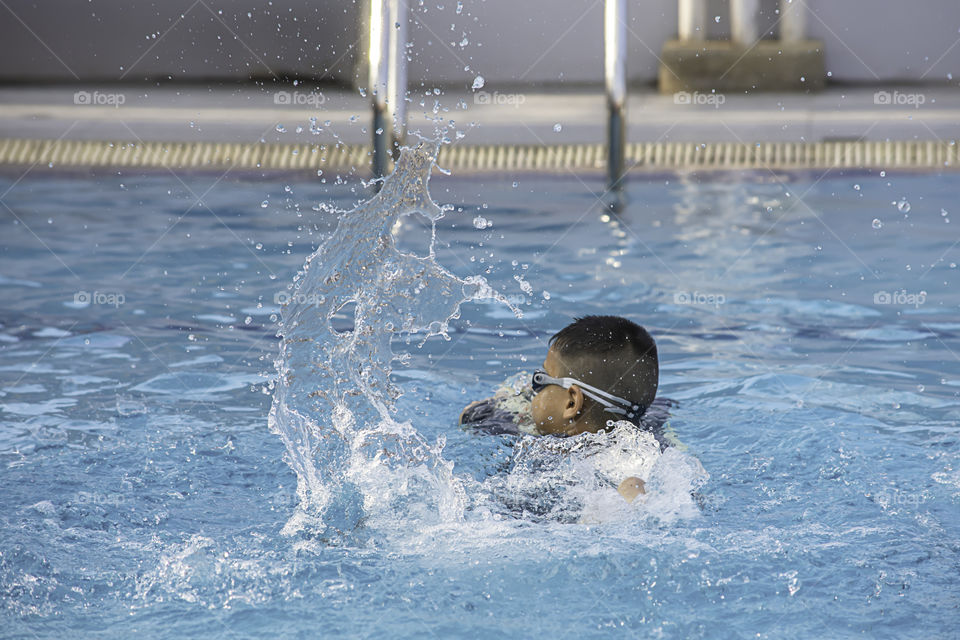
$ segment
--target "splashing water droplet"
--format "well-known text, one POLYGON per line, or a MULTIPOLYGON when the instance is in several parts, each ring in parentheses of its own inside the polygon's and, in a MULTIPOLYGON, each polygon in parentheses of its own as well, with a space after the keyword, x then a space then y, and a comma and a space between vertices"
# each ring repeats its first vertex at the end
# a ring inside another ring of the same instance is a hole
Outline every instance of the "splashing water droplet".
POLYGON ((901 213, 909 213, 911 209, 911 206, 909 202, 906 198, 902 198, 896 205, 898 209, 901 213))
POLYGON ((278 123, 275 128, 278 133, 285 133, 286 129, 282 124, 278 123))
POLYGON ((854 184, 853 187, 854 190, 859 191, 861 190, 861 185, 859 184, 854 184))
POLYGON ((362 520, 395 510, 414 526, 462 519, 466 504, 463 486, 441 454, 445 441, 428 442, 409 421, 403 422, 396 402, 402 391, 391 378, 391 363, 398 358, 390 345, 394 336, 424 340, 438 335, 446 339, 450 320, 459 316, 462 303, 493 298, 522 314, 478 275, 462 279, 443 268, 432 255, 425 257, 404 253, 385 240, 402 217, 419 212, 433 224, 445 212, 429 197, 428 184, 438 150, 436 142, 421 142, 417 147, 403 150, 393 173, 384 181, 377 195, 340 216, 333 234, 307 259, 282 309, 279 331, 281 336, 277 381, 269 417, 269 429, 280 436, 287 448, 287 461, 297 476, 298 508, 284 528, 286 535, 305 530, 346 537, 362 520))
POLYGON ((492 226, 492 222, 482 216, 477 215, 473 220, 473 226, 478 229, 482 230, 492 226))
POLYGON ((472 89, 476 90, 484 87, 485 83, 483 76, 477 75, 474 80, 472 85, 472 89))
POLYGON ((878 230, 882 228, 883 224, 879 219, 875 218, 872 222, 872 228, 878 230))
POLYGON ((553 131, 557 133, 561 132, 562 130, 562 125, 559 123, 555 123, 553 127, 553 131))
POLYGON ((260 203, 261 208, 266 208, 270 205, 269 204, 268 200, 265 200, 260 203))

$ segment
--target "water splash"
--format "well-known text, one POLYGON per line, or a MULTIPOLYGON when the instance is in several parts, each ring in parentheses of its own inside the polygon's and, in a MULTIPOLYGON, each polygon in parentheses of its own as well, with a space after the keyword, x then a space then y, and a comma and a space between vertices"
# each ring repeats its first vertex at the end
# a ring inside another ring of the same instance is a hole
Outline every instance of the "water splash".
POLYGON ((465 500, 462 488, 451 472, 452 465, 440 456, 444 441, 428 444, 409 422, 399 421, 395 404, 401 392, 389 379, 394 355, 389 344, 395 336, 418 334, 423 341, 434 335, 447 339, 448 322, 458 317, 462 302, 490 298, 509 303, 479 276, 460 279, 435 261, 435 224, 445 213, 429 196, 428 183, 439 150, 436 142, 422 142, 414 149, 404 149, 393 174, 385 180, 379 194, 340 216, 336 230, 306 261, 282 310, 280 328, 282 342, 276 366, 279 375, 269 418, 270 429, 281 437, 286 447, 288 462, 297 474, 299 507, 284 530, 289 533, 302 529, 329 534, 346 534, 366 517, 384 507, 447 520, 461 518, 465 500), (432 227, 429 255, 420 257, 397 250, 392 230, 401 217, 416 213, 426 216, 432 227), (346 311, 353 323, 346 331, 335 328, 333 317, 346 311))
POLYGON ((697 459, 674 446, 661 452, 661 446, 651 433, 638 430, 630 423, 621 421, 608 431, 565 438, 526 436, 517 441, 509 472, 486 479, 484 490, 475 492, 489 511, 530 521, 591 524, 642 519, 666 523, 699 515, 696 494, 710 476, 697 459), (647 484, 648 493, 638 498, 635 504, 628 504, 615 489, 621 481, 630 476, 641 477, 647 484))

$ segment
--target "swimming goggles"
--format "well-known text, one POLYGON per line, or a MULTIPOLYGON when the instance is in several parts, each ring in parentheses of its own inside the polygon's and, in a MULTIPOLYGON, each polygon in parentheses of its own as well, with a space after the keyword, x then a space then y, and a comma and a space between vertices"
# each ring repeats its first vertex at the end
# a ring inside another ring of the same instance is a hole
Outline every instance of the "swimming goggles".
POLYGON ((542 370, 536 370, 533 374, 531 384, 534 394, 538 393, 547 386, 556 385, 568 390, 573 385, 579 386, 584 394, 605 407, 604 411, 624 416, 627 420, 636 423, 645 411, 645 407, 633 403, 625 399, 615 396, 576 379, 567 377, 561 378, 552 377, 542 370))

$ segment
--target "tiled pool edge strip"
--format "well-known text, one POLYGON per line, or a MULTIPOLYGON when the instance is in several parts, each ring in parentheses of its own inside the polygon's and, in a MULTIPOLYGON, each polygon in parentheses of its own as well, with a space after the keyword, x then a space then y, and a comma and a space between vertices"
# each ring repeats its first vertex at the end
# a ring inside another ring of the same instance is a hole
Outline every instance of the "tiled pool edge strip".
MULTIPOLYGON (((137 142, 21 139, 0 139, 0 166, 28 166, 42 165, 64 168, 129 168, 299 170, 343 170, 370 165, 370 147, 365 145, 338 145, 190 142, 137 142)), ((864 168, 957 170, 960 166, 960 146, 954 141, 893 141, 887 142, 839 141, 808 143, 630 143, 626 149, 626 167, 638 170, 749 169, 754 168, 793 169, 864 168)), ((605 162, 605 147, 600 144, 563 144, 559 145, 455 145, 442 148, 438 165, 454 172, 538 171, 602 170, 605 162)))

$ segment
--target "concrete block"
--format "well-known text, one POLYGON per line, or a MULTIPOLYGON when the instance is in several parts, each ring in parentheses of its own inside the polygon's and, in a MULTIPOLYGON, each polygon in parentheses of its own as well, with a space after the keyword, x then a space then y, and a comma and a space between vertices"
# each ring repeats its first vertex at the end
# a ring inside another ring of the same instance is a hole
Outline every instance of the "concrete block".
POLYGON ((804 40, 793 42, 783 42, 775 40, 762 40, 749 47, 729 41, 688 41, 670 40, 663 46, 659 68, 659 91, 665 94, 681 92, 753 93, 767 91, 791 91, 806 92, 823 90, 826 81, 823 47, 822 41, 804 40))

